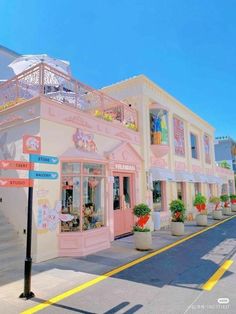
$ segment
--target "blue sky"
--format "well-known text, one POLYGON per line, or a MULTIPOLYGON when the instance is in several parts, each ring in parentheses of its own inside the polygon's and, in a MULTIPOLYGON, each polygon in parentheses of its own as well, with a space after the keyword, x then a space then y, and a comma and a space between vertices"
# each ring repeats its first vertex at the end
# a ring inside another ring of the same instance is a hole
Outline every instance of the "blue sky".
POLYGON ((96 88, 108 85, 135 75, 144 74, 210 123, 216 128, 216 135, 230 135, 236 139, 236 130, 235 126, 236 114, 236 21, 235 17, 236 7, 236 1, 232 0, 88 0, 56 0, 0 0, 0 44, 23 54, 45 53, 52 56, 70 61, 72 66, 72 72, 77 79, 96 88))

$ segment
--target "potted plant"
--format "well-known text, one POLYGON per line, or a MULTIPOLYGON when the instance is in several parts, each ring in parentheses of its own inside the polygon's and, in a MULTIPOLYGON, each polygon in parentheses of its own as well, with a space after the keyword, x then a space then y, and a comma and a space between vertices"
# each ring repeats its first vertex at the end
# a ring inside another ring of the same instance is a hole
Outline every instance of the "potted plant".
POLYGON ((232 194, 230 196, 231 205, 231 209, 234 213, 236 210, 236 195, 232 194))
POLYGON ((223 215, 231 215, 231 211, 229 199, 230 199, 228 195, 226 194, 224 194, 220 196, 221 201, 223 202, 223 206, 222 211, 223 215))
POLYGON ((212 212, 212 216, 214 220, 218 220, 222 219, 222 212, 220 206, 221 201, 219 197, 212 196, 209 200, 209 202, 213 204, 214 206, 214 208, 212 212))
POLYGON ((146 204, 142 203, 140 203, 135 206, 133 210, 135 216, 138 218, 135 225, 133 229, 134 233, 134 240, 136 249, 141 250, 147 250, 151 249, 152 244, 152 240, 151 233, 150 229, 146 227, 145 226, 148 221, 150 217, 151 210, 146 204))
POLYGON ((202 226, 207 226, 207 216, 206 201, 206 197, 202 195, 200 193, 195 196, 195 197, 193 205, 196 207, 199 213, 200 214, 196 215, 196 221, 197 225, 202 226))
POLYGON ((169 206, 170 206, 170 210, 172 215, 171 228, 171 234, 177 236, 184 235, 184 222, 186 218, 185 214, 186 210, 183 201, 182 201, 178 199, 172 201, 169 206))

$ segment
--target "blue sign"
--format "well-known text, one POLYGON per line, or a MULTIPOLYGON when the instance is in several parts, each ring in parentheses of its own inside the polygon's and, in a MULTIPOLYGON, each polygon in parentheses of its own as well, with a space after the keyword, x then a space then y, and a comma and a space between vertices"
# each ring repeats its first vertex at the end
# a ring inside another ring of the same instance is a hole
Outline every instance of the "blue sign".
POLYGON ((30 172, 29 170, 29 178, 32 179, 39 179, 54 180, 58 178, 58 173, 56 172, 40 171, 35 171, 31 170, 30 172))
POLYGON ((38 163, 49 164, 58 164, 59 160, 57 157, 41 155, 33 154, 35 155, 30 155, 30 162, 38 163))

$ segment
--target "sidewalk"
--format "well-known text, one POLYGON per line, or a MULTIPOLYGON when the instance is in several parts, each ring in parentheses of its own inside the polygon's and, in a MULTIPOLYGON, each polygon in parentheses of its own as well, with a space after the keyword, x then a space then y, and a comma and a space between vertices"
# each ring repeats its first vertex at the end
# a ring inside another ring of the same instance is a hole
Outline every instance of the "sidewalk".
MULTIPOLYGON (((18 298, 23 289, 23 268, 24 260, 22 260, 22 268, 9 270, 7 283, 0 287, 1 311, 10 314, 15 314, 36 305, 43 300, 46 300, 74 287, 91 280, 117 267, 150 253, 150 251, 138 251, 134 249, 133 235, 125 238, 120 239, 113 242, 111 248, 85 257, 77 258, 58 258, 32 265, 32 280, 31 284, 32 290, 37 298, 26 301, 18 298)), ((185 223, 185 236, 181 237, 176 237, 171 235, 168 229, 153 232, 153 250, 157 250, 180 239, 205 228, 197 226, 195 221, 185 223)), ((209 226, 219 222, 214 220, 209 217, 208 222, 209 226)), ((225 216, 224 219, 230 218, 225 216)))

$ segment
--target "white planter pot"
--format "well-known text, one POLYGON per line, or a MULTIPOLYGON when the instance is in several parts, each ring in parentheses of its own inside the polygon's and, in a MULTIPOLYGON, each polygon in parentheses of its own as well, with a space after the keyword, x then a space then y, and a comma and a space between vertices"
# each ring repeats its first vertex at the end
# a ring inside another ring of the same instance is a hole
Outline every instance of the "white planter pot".
POLYGON ((207 226, 208 222, 207 221, 207 215, 205 214, 200 214, 196 215, 196 221, 197 225, 202 226, 207 226))
POLYGON ((215 220, 221 220, 223 216, 222 215, 222 211, 220 210, 214 210, 212 213, 212 218, 215 220))
POLYGON ((152 238, 151 231, 147 232, 134 232, 134 241, 136 249, 141 250, 148 250, 152 248, 152 238))
POLYGON ((236 212, 236 204, 231 204, 231 210, 234 212, 236 212))
POLYGON ((182 222, 171 222, 171 231, 172 235, 177 236, 185 235, 184 234, 184 223, 182 222))
POLYGON ((222 214, 228 216, 232 215, 231 214, 231 208, 229 207, 223 207, 222 210, 222 214))

